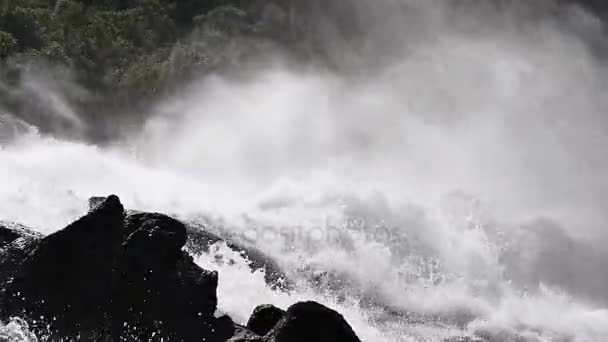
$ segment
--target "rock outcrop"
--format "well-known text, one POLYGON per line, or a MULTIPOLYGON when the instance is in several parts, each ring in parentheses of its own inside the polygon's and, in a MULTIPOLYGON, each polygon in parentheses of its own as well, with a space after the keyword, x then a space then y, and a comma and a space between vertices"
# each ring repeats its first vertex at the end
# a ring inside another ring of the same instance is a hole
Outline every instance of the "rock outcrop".
MULTIPOLYGON (((21 225, 0 223, 0 321, 15 322, 13 317, 23 318, 22 322, 27 322, 28 329, 44 340, 169 341, 296 342, 305 341, 360 342, 352 329, 340 314, 318 303, 308 302, 295 304, 285 311, 270 305, 262 305, 255 309, 246 327, 234 323, 228 316, 216 317, 218 274, 199 267, 184 249, 191 231, 184 223, 163 214, 125 211, 118 197, 94 198, 90 201, 90 212, 60 231, 44 237, 21 225)), ((216 238, 211 234, 208 241, 202 241, 207 245, 216 238)), ((195 237, 205 238, 203 231, 195 237)))
POLYGON ((266 283, 273 289, 286 291, 292 288, 288 278, 277 263, 273 259, 254 247, 242 242, 237 241, 233 238, 210 232, 204 225, 193 223, 186 224, 188 236, 186 247, 189 252, 198 256, 209 251, 210 246, 219 242, 224 242, 228 248, 239 253, 249 261, 249 267, 254 271, 263 270, 266 283))
POLYGON ((267 335, 275 342, 307 342, 311 341, 322 342, 361 342, 343 316, 337 312, 316 302, 300 302, 289 307, 284 317, 267 335))
POLYGON ((38 241, 15 272, 13 277, 5 283, 1 311, 4 321, 13 316, 24 317, 39 336, 88 339, 111 338, 118 341, 122 339, 143 340, 157 339, 187 341, 224 341, 233 334, 232 324, 213 317, 217 303, 216 290, 218 278, 217 273, 204 270, 197 266, 189 255, 181 250, 186 241, 186 229, 182 223, 162 214, 143 213, 125 219, 124 209, 117 196, 110 196, 83 217, 65 228, 38 241))
POLYGON ((255 333, 243 326, 239 325, 235 325, 235 332, 233 336, 227 342, 270 342, 266 338, 255 333))
POLYGON ((273 306, 267 305, 260 306, 254 310, 247 327, 237 327, 235 335, 228 341, 233 342, 308 342, 312 341, 319 342, 361 342, 345 319, 337 312, 317 302, 300 302, 289 307, 286 312, 273 306), (262 337, 253 330, 262 332, 269 330, 262 337), (274 324, 270 323, 280 315, 281 317, 274 324), (268 328, 269 324, 274 326, 268 328))
POLYGON ((22 225, 10 222, 0 222, 0 302, 3 298, 2 293, 5 287, 3 285, 13 278, 23 262, 34 249, 43 236, 40 234, 22 225))
POLYGON ((111 196, 99 208, 63 229, 42 239, 21 266, 14 278, 7 284, 2 318, 9 316, 19 316, 30 321, 37 321, 43 324, 32 328, 40 333, 50 324, 47 334, 58 333, 65 336, 76 336, 82 333, 88 334, 88 330, 107 325, 106 316, 110 314, 111 290, 113 271, 113 262, 119 250, 122 233, 123 208, 117 197, 111 196))
MULTIPOLYGON (((207 225, 199 222, 184 222, 186 229, 187 240, 184 249, 192 255, 197 257, 209 252, 212 245, 222 242, 229 248, 248 260, 248 264, 252 271, 263 270, 266 283, 272 288, 277 290, 288 291, 293 287, 288 278, 279 265, 271 258, 255 247, 242 241, 238 241, 233 237, 215 230, 210 229, 207 225)), ((89 208, 91 210, 102 201, 106 198, 104 197, 93 197, 89 199, 89 208)), ((127 220, 132 216, 140 214, 143 212, 132 210, 127 210, 126 215, 127 220)))
POLYGON ((256 307, 253 312, 247 323, 247 328, 256 334, 261 336, 265 335, 271 331, 281 319, 285 316, 286 312, 283 310, 272 305, 261 305, 256 307))
POLYGON ((153 213, 141 213, 128 216, 125 221, 124 239, 122 245, 122 252, 119 256, 113 289, 114 336, 132 335, 139 336, 143 331, 147 331, 146 336, 158 335, 158 330, 170 332, 165 336, 172 340, 207 341, 224 340, 233 334, 225 324, 213 317, 217 304, 216 290, 218 282, 218 272, 204 270, 197 266, 189 255, 181 250, 187 240, 185 224, 164 215, 153 213), (120 323, 130 322, 126 325, 120 323))

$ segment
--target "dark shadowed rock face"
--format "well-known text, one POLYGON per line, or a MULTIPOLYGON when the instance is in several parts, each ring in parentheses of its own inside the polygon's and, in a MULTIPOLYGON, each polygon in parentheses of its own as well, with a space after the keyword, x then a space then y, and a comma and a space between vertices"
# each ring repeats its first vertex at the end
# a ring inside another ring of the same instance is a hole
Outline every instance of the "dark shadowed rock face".
MULTIPOLYGON (((269 342, 360 342, 352 329, 340 314, 318 303, 306 302, 293 305, 286 312, 271 305, 262 305, 255 309, 246 327, 234 324, 228 315, 216 318, 218 274, 198 267, 184 248, 190 231, 182 222, 159 213, 125 212, 117 196, 94 199, 88 214, 54 234, 44 237, 20 225, 0 223, 0 319, 6 322, 12 317, 17 316, 25 319, 31 331, 43 340, 146 341, 269 342)), ((203 233, 197 235, 207 247, 215 238, 203 233)))
POLYGON ((4 317, 8 314, 27 318, 31 320, 41 321, 41 317, 51 322, 51 330, 60 332, 70 336, 76 335, 87 326, 100 326, 109 310, 113 265, 113 261, 120 244, 123 216, 123 208, 116 196, 111 196, 94 211, 61 230, 42 239, 32 254, 27 258, 12 282, 8 284, 5 296, 4 317))
POLYGON ((339 313, 316 302, 301 302, 291 306, 286 312, 271 305, 262 305, 255 309, 249 320, 247 327, 236 326, 236 333, 228 342, 350 342, 361 342, 350 326, 339 313), (279 320, 273 323, 278 316, 279 320), (267 333, 263 334, 268 329, 267 333))
MULTIPOLYGON (((4 290, 7 284, 13 277, 22 264, 33 251, 42 238, 42 235, 22 225, 9 222, 0 222, 0 293, 4 290)), ((0 294, 0 301, 3 296, 0 294)))
POLYGON ((141 261, 147 263, 150 268, 160 263, 169 265, 173 265, 181 255, 181 249, 185 244, 187 239, 186 228, 183 223, 165 215, 156 213, 137 213, 128 215, 125 220, 125 227, 123 232, 124 240, 123 245, 124 251, 129 257, 136 258, 140 257, 141 261))
POLYGON ((261 305, 256 307, 253 312, 247 323, 247 328, 256 334, 261 336, 265 335, 272 330, 279 321, 285 316, 286 312, 283 310, 272 305, 261 305))
MULTIPOLYGON (((274 259, 262 252, 252 245, 237 241, 232 237, 215 230, 210 229, 207 225, 196 222, 185 222, 187 240, 183 248, 190 254, 196 256, 200 256, 210 251, 210 247, 217 243, 224 242, 228 248, 239 253, 248 260, 248 265, 252 271, 263 270, 266 283, 273 289, 278 290, 287 291, 291 289, 292 284, 287 277, 285 273, 274 259)), ((139 211, 133 210, 127 210, 127 225, 132 225, 128 222, 136 220, 139 214, 146 214, 139 211)), ((94 207, 101 197, 94 197, 89 200, 89 205, 94 207)))
POLYGON ((209 341, 224 340, 232 335, 232 330, 225 327, 233 325, 213 318, 217 303, 216 291, 218 279, 217 272, 206 271, 197 266, 189 255, 181 250, 186 241, 186 228, 181 222, 161 214, 137 213, 126 216, 125 224, 125 237, 118 263, 114 297, 114 334, 119 336, 136 334, 151 336, 159 329, 169 331, 168 338, 176 340, 197 341, 204 339, 209 341), (210 335, 211 331, 219 333, 210 335), (126 326, 122 322, 129 322, 126 326))
MULTIPOLYGON (((186 241, 186 230, 182 223, 161 214, 141 213, 125 217, 124 210, 117 196, 110 196, 94 206, 88 214, 62 230, 41 239, 18 255, 24 259, 14 272, 14 279, 7 281, 0 308, 2 319, 6 320, 12 316, 20 316, 33 323, 31 328, 40 336, 90 340, 105 338, 116 340, 144 340, 157 339, 185 341, 225 341, 235 330, 230 320, 213 318, 217 303, 216 290, 218 278, 217 273, 204 270, 197 266, 189 255, 181 250, 186 241)), ((11 241, 12 245, 23 237, 11 241)))
POLYGON ((106 199, 106 197, 90 197, 88 201, 88 203, 89 211, 93 211, 96 207, 103 203, 106 199))
POLYGON ((225 236, 211 232, 203 225, 191 222, 187 226, 187 230, 188 240, 186 244, 186 249, 191 253, 198 256, 208 252, 211 245, 220 242, 225 242, 227 247, 239 253, 249 261, 249 267, 254 271, 263 270, 266 283, 272 288, 276 290, 288 291, 292 285, 286 275, 278 264, 274 259, 262 252, 252 245, 237 241, 233 237, 225 236))
POLYGON ((245 327, 239 325, 235 325, 235 332, 233 336, 227 342, 270 342, 269 340, 253 332, 245 327))
POLYGON ((285 316, 273 329, 267 336, 275 342, 308 342, 312 341, 319 342, 361 342, 343 316, 335 311, 315 302, 303 302, 292 305, 287 311, 285 316))

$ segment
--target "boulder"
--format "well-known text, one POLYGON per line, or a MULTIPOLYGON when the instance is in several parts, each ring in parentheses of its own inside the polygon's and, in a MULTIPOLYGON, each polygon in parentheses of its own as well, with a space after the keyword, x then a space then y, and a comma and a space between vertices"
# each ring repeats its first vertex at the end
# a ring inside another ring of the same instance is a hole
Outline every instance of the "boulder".
MULTIPOLYGON (((134 340, 224 341, 233 334, 234 328, 230 319, 213 317, 217 303, 216 290, 218 278, 217 273, 200 269, 182 249, 186 241, 186 229, 182 223, 162 214, 141 213, 125 217, 124 209, 117 196, 110 196, 92 205, 89 213, 60 231, 40 239, 22 254, 23 260, 11 279, 7 281, 0 305, 0 316, 5 321, 14 316, 24 317, 30 324, 30 329, 39 336, 54 339, 74 339, 95 340, 99 339, 134 340)), ((21 237, 10 242, 15 244, 21 237)))
POLYGON ((23 225, 11 222, 0 221, 0 249, 7 246, 11 243, 19 238, 34 239, 40 239, 43 235, 23 225))
POLYGON ((255 308, 247 323, 247 328, 253 332, 258 335, 263 336, 270 332, 281 319, 285 316, 286 312, 283 310, 272 305, 261 305, 255 308))
POLYGON ((89 211, 93 211, 96 207, 103 203, 106 199, 106 197, 94 196, 95 197, 91 197, 88 199, 88 203, 89 211))
POLYGON ((273 306, 267 305, 260 306, 255 309, 246 327, 236 326, 234 335, 228 342, 356 342, 361 342, 346 321, 339 313, 316 302, 301 302, 290 306, 286 312, 273 306), (263 334, 271 325, 273 325, 267 333, 263 334), (279 316, 278 322, 272 322, 279 316))
POLYGON ((255 333, 243 326, 239 325, 235 325, 235 331, 232 337, 227 342, 268 342, 268 340, 261 336, 255 333))
POLYGON ((185 226, 180 222, 165 215, 153 213, 137 213, 126 216, 125 225, 125 237, 122 247, 122 252, 117 263, 117 272, 114 289, 113 325, 115 336, 134 335, 154 336, 159 331, 169 332, 165 335, 170 339, 189 341, 223 341, 233 334, 231 324, 213 317, 217 304, 216 290, 218 279, 217 272, 204 270, 197 266, 189 255, 181 250, 187 239, 185 226))
MULTIPOLYGON (((238 240, 226 232, 211 228, 212 224, 203 223, 189 221, 191 222, 184 222, 186 229, 187 240, 184 248, 192 255, 199 256, 209 252, 211 246, 217 243, 224 242, 228 248, 239 253, 248 260, 248 264, 252 272, 263 270, 266 283, 272 288, 276 290, 287 291, 291 289, 293 284, 289 281, 285 273, 275 260, 250 244, 238 240)), ((99 200, 104 197, 94 197, 89 200, 89 208, 94 207, 99 200)), ((127 218, 141 213, 140 211, 132 210, 127 210, 127 218)), ((203 222, 206 219, 202 218, 203 222)))
MULTIPOLYGON (((305 341, 360 342, 352 329, 340 314, 318 303, 310 302, 297 303, 285 311, 270 305, 259 306, 254 311, 246 327, 234 324, 228 315, 216 318, 218 273, 199 268, 185 249, 186 243, 198 240, 207 246, 217 238, 204 232, 195 234, 195 240, 187 236, 193 232, 184 223, 163 214, 125 211, 117 196, 90 200, 90 212, 60 231, 44 237, 20 225, 0 223, 0 320, 7 324, 16 316, 29 323, 28 329, 43 340, 187 341, 230 342, 296 342, 305 341)), ((259 256, 260 265, 264 265, 265 257, 259 256)), ((240 248, 233 244, 231 248, 240 248)))
POLYGON ((318 303, 317 302, 300 302, 289 307, 284 317, 265 337, 275 342, 308 342, 312 341, 319 342, 361 342, 347 322, 339 313, 329 308, 318 303))
MULTIPOLYGON (((15 275, 20 266, 37 245, 42 238, 41 234, 30 229, 22 225, 10 222, 0 222, 0 291, 4 290, 6 285, 15 275)), ((0 294, 0 299, 3 297, 0 294)))

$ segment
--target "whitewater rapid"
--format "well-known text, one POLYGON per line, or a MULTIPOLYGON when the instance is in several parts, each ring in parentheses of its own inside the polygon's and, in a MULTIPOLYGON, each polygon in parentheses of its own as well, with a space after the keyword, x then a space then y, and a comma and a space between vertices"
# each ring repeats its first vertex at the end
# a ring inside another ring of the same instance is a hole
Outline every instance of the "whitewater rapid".
MULTIPOLYGON (((602 341, 608 337, 608 312, 602 292, 587 290, 606 285, 606 277, 592 277, 584 268, 600 273, 607 260, 602 254, 583 253, 590 246, 578 243, 559 224, 563 199, 548 200, 535 208, 525 195, 529 189, 513 186, 527 179, 499 179, 512 189, 508 196, 479 186, 495 180, 464 171, 477 172, 477 154, 467 155, 472 149, 489 147, 459 134, 453 126, 448 131, 403 113, 409 127, 399 127, 417 135, 403 137, 425 151, 410 150, 378 134, 375 127, 337 120, 373 137, 364 146, 359 137, 337 137, 345 132, 331 123, 332 104, 320 105, 329 112, 312 114, 304 103, 333 82, 280 72, 266 75, 266 83, 237 84, 224 80, 213 79, 194 92, 197 100, 187 99, 171 118, 163 107, 138 135, 111 146, 104 147, 41 136, 33 129, 0 148, 0 218, 21 223, 46 233, 54 232, 85 213, 89 196, 117 193, 127 208, 165 212, 185 220, 202 223, 251 243, 275 258, 297 285, 290 294, 269 288, 261 272, 251 273, 241 255, 220 244, 196 260, 200 266, 220 271, 219 309, 243 324, 255 306, 266 302, 285 307, 299 300, 315 299, 342 312, 363 341, 442 341, 445 337, 477 333, 503 342, 525 337, 525 341, 602 341), (528 216, 551 209, 555 212, 553 224, 528 216), (279 88, 278 103, 254 95, 279 88), (213 92, 204 91, 209 100, 195 92, 212 85, 213 92), (457 186, 466 180, 476 194, 457 186), (589 286, 580 286, 569 278, 579 276, 579 283, 592 282, 589 286), (218 101, 236 95, 235 103, 218 101), (502 204, 510 210, 494 209, 502 204), (546 264, 557 261, 559 268, 546 264), (258 113, 266 113, 263 123, 258 113)), ((505 139, 494 132, 487 139, 505 139)), ((15 332, 15 323, 2 329, 15 332)))
MULTIPOLYGON (((169 99, 160 99, 140 127, 126 127, 110 122, 122 136, 104 145, 70 140, 60 134, 40 135, 31 121, 32 129, 0 130, 0 219, 22 223, 47 234, 56 231, 85 213, 88 197, 116 193, 127 208, 168 213, 186 221, 199 223, 258 247, 281 264, 296 287, 289 293, 270 289, 261 272, 251 273, 242 257, 220 244, 196 260, 202 267, 219 270, 219 309, 242 324, 257 304, 271 303, 284 308, 298 300, 315 299, 341 312, 364 342, 440 341, 449 336, 478 334, 496 341, 608 342, 608 253, 603 250, 608 240, 608 181, 608 136, 606 64, 588 43, 603 35, 602 27, 595 17, 576 9, 557 19, 533 12, 523 17, 520 7, 497 15, 491 7, 477 11, 449 11, 439 2, 410 0, 405 21, 394 10, 384 22, 369 26, 371 41, 361 53, 358 69, 338 72, 312 67, 267 64, 241 76, 209 75, 169 99)), ((83 123, 65 102, 48 112, 83 123)), ((0 334, 22 334, 23 321, 0 327, 0 334)), ((18 120, 10 112, 2 113, 3 121, 18 120)))

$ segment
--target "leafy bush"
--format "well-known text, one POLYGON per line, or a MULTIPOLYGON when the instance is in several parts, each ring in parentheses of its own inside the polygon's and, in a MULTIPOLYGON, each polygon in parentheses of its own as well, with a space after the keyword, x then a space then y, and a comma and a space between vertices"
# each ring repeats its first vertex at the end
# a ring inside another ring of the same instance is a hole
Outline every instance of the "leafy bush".
POLYGON ((11 33, 0 31, 0 57, 6 57, 11 54, 15 51, 17 46, 17 42, 16 40, 11 33))

